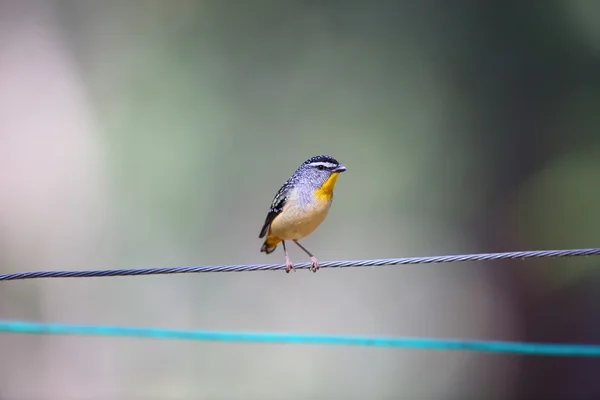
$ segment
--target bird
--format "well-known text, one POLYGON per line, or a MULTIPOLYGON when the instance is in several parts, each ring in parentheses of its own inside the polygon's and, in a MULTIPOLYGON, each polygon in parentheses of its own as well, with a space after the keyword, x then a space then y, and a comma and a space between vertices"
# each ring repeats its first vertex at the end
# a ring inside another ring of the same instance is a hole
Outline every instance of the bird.
POLYGON ((283 184, 274 197, 259 235, 260 239, 265 238, 260 251, 270 255, 277 247, 280 242, 283 248, 287 273, 295 269, 287 252, 286 241, 292 241, 298 246, 310 257, 311 265, 310 270, 316 272, 319 268, 319 260, 308 250, 298 242, 312 233, 325 219, 332 203, 334 187, 340 174, 348 169, 330 155, 318 155, 308 159, 301 164, 290 178, 283 184))

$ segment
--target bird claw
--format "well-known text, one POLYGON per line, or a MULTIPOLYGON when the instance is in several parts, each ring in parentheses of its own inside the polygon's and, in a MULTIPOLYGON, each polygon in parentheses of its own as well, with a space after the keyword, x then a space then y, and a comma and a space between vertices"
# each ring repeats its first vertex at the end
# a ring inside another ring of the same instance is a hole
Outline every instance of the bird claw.
POLYGON ((289 273, 292 269, 295 273, 295 269, 291 261, 289 260, 290 259, 286 260, 286 270, 285 268, 286 273, 289 273))
POLYGON ((313 256, 310 257, 311 263, 310 271, 314 272, 315 274, 320 267, 319 265, 319 261, 313 256))

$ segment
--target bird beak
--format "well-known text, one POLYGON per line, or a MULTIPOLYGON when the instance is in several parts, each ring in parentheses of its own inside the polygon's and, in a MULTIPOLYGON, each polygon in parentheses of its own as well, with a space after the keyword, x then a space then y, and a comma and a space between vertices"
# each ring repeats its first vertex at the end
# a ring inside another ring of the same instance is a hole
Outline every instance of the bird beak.
POLYGON ((334 171, 332 172, 339 173, 346 171, 347 169, 343 164, 339 164, 336 168, 336 169, 332 170, 334 171))

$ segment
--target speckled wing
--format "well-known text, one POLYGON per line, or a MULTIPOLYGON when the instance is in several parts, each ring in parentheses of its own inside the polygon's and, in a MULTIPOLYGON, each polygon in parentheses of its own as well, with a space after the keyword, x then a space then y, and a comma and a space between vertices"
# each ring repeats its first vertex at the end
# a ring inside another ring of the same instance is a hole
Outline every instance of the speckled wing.
POLYGON ((291 187, 289 179, 284 184, 279 190, 275 196, 272 202, 271 206, 259 235, 259 238, 263 238, 267 233, 270 225, 276 216, 280 214, 284 207, 288 199, 291 187))

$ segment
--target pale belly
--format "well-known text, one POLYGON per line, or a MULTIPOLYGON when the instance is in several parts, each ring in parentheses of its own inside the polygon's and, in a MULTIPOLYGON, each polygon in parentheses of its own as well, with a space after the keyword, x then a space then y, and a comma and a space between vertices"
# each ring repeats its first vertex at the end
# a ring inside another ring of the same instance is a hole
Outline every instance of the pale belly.
POLYGON ((324 220, 330 208, 331 202, 328 202, 322 205, 314 207, 309 211, 300 211, 293 207, 286 207, 281 214, 278 215, 271 224, 271 234, 283 240, 299 240, 311 234, 324 220))

